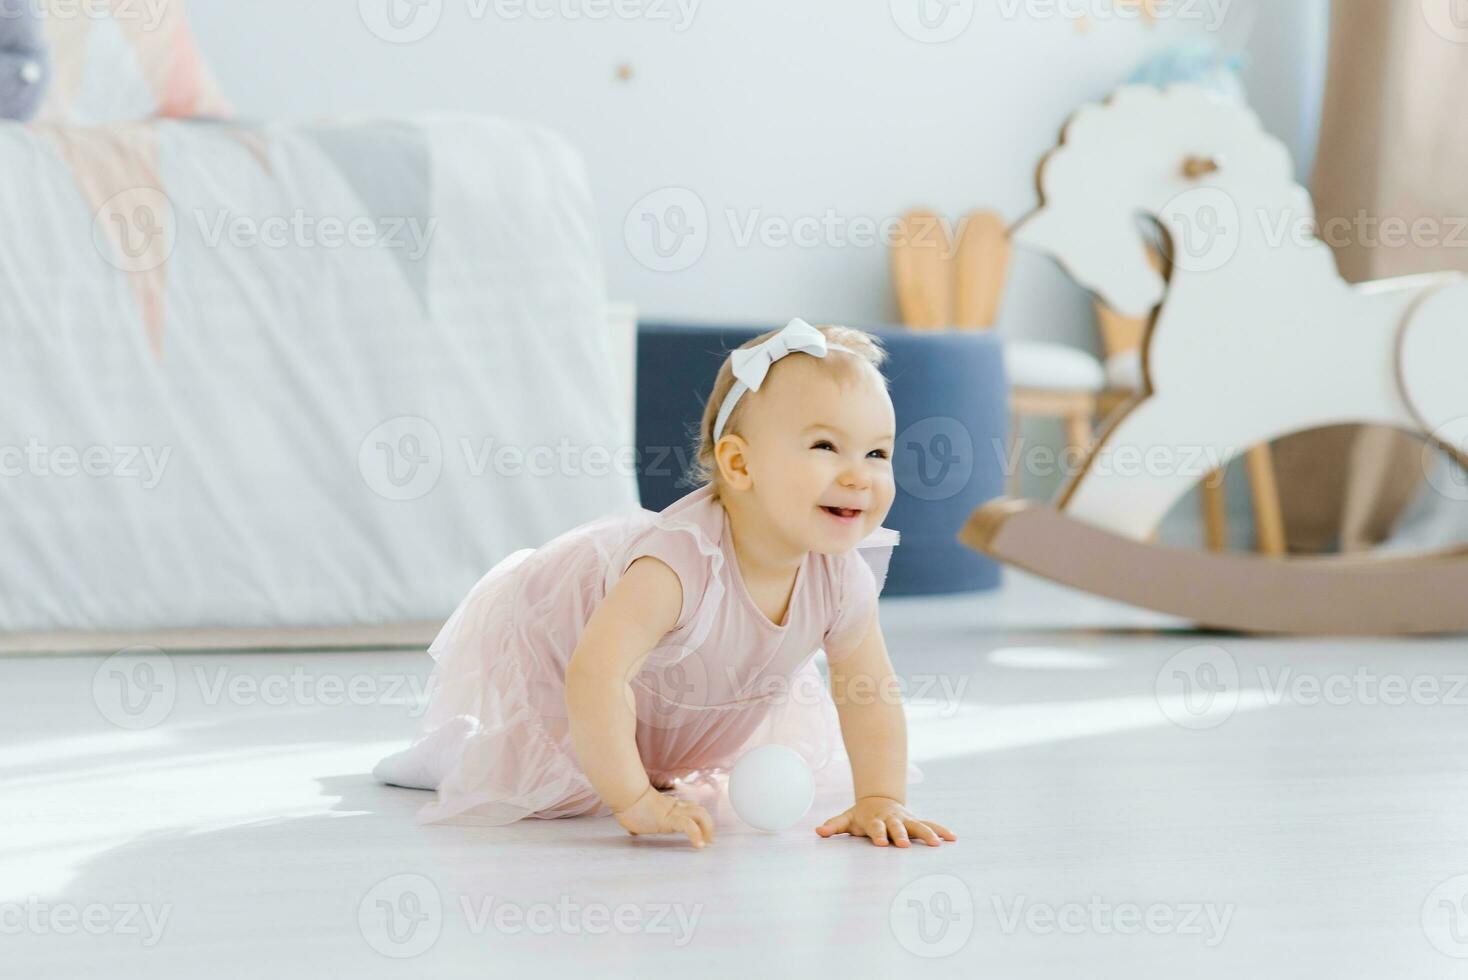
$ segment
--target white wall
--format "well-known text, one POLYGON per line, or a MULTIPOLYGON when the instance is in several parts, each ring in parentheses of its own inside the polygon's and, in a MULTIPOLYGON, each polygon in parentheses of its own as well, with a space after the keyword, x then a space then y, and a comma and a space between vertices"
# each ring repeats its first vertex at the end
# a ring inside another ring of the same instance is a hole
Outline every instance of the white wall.
MULTIPOLYGON (((1266 126, 1294 148, 1302 178, 1310 172, 1324 64, 1327 0, 1161 0, 1164 16, 1155 26, 1117 16, 1107 0, 522 0, 190 0, 201 44, 242 115, 274 119, 457 110, 505 115, 543 123, 567 135, 588 160, 601 218, 610 295, 635 303, 648 318, 779 322, 791 316, 872 325, 895 320, 885 245, 858 235, 921 203, 956 218, 971 207, 993 207, 1015 220, 1036 205, 1035 167, 1077 105, 1102 98, 1148 55, 1187 38, 1215 38, 1247 52, 1246 84, 1266 126), (634 207, 659 190, 651 209, 666 222, 679 206, 696 232, 670 260, 658 257, 634 207), (391 35, 383 15, 390 1, 403 13, 422 3, 426 38, 392 44, 366 25, 391 35), (744 228, 792 232, 801 221, 817 230, 814 245, 739 243, 744 228), (941 43, 920 40, 919 6, 949 16, 928 21, 957 36, 941 43), (1071 15, 1090 12, 1088 31, 1071 15), (597 16, 617 9, 637 16, 597 16)), ((1090 300, 1047 260, 1018 254, 999 327, 1005 336, 1054 340, 1096 349, 1090 300)), ((1232 473, 1233 533, 1245 547, 1251 531, 1245 483, 1232 473)), ((1197 506, 1180 504, 1164 532, 1170 540, 1198 539, 1197 506)), ((1059 445, 1059 427, 1036 422, 1026 439, 1059 445)), ((1060 481, 1035 477, 1025 483, 1027 496, 1047 497, 1060 481)))
MULTIPOLYGON (((972 206, 990 206, 1015 219, 1035 205, 1034 166, 1077 104, 1102 97, 1148 53, 1193 35, 1241 38, 1257 1, 1248 81, 1268 125, 1300 151, 1311 144, 1325 0, 1172 0, 1176 13, 1155 26, 1109 17, 1111 0, 650 0, 427 0, 432 33, 416 43, 389 44, 366 27, 363 11, 378 21, 389 0, 192 0, 196 30, 222 82, 244 115, 273 118, 470 110, 536 120, 566 133, 588 159, 601 215, 610 292, 654 316, 773 321, 793 316, 871 324, 894 317, 885 247, 844 231, 820 231, 815 246, 739 244, 735 230, 751 221, 776 232, 800 219, 871 227, 920 202, 956 216, 972 206), (623 231, 630 208, 647 194, 668 186, 707 239, 701 258, 676 272, 649 269, 648 229, 635 222, 631 245, 623 231), (969 26, 946 44, 917 41, 897 25, 922 1, 951 16, 939 29, 969 26), (644 17, 591 19, 614 4, 644 17), (1069 14, 1079 8, 1095 12, 1087 32, 1069 14), (615 75, 623 63, 634 71, 630 82, 615 75)), ((1045 260, 1018 258, 1001 327, 1007 334, 1095 344, 1087 300, 1045 260)))

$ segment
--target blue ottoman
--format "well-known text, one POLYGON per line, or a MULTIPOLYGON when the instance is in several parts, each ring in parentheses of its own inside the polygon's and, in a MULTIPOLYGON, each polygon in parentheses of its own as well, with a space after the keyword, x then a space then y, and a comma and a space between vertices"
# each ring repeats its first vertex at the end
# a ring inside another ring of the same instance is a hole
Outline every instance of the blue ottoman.
MULTIPOLYGON (((1001 348, 995 340, 979 333, 916 333, 898 329, 873 329, 891 355, 885 367, 896 412, 898 433, 893 462, 898 494, 885 525, 902 532, 902 544, 893 554, 885 595, 917 595, 987 590, 999 585, 999 566, 956 541, 958 531, 977 506, 1004 493, 1004 464, 1009 427, 1007 389, 1001 348)), ((639 482, 643 507, 658 511, 695 488, 687 481, 694 453, 693 442, 709 390, 728 351, 775 326, 747 327, 646 323, 639 325, 637 420, 639 482)))

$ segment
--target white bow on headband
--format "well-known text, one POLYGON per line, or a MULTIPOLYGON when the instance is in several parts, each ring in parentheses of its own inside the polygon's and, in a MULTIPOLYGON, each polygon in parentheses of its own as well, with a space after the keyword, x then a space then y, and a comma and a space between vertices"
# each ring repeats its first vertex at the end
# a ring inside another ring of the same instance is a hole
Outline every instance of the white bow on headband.
POLYGON ((716 419, 713 431, 713 441, 717 443, 737 402, 746 393, 760 389, 774 363, 792 353, 800 352, 823 358, 832 350, 856 353, 848 348, 834 344, 828 344, 824 335, 804 320, 797 318, 776 334, 757 346, 733 351, 731 355, 732 370, 736 381, 724 399, 716 419))

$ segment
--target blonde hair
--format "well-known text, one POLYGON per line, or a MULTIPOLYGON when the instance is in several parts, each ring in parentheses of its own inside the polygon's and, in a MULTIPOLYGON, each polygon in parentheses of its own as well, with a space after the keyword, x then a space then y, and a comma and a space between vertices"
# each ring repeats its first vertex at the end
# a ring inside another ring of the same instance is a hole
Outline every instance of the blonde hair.
MULTIPOLYGON (((880 370, 888 355, 878 339, 865 331, 838 325, 824 325, 816 328, 829 343, 846 348, 856 357, 842 356, 840 352, 831 352, 826 357, 814 359, 821 369, 842 383, 852 380, 868 365, 875 369, 886 386, 887 380, 880 370)), ((705 406, 699 430, 694 441, 694 460, 690 479, 698 484, 718 481, 713 430, 719 410, 735 382, 731 358, 725 357, 705 406)), ((723 435, 737 434, 741 418, 750 398, 758 393, 750 393, 739 400, 726 422, 723 435)), ((754 338, 743 344, 739 349, 751 348, 766 341, 780 331, 773 330, 754 338)), ((780 370, 778 363, 771 368, 772 372, 780 370)))

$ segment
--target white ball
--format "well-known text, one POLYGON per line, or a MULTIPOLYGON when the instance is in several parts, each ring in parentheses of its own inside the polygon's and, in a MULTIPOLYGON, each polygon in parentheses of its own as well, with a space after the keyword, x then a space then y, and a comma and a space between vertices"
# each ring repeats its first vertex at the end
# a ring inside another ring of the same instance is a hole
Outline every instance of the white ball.
POLYGON ((785 745, 771 744, 750 751, 739 760, 731 772, 728 784, 729 800, 735 812, 745 823, 759 830, 778 831, 792 827, 804 817, 813 804, 815 788, 814 777, 808 764, 800 754, 785 745))

